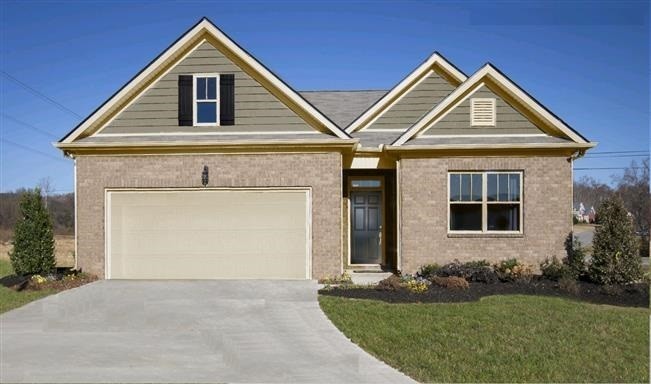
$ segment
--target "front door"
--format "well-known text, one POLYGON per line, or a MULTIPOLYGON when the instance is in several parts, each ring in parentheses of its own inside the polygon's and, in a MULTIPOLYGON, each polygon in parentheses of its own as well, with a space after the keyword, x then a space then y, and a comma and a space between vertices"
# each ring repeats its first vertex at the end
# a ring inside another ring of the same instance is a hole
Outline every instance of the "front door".
POLYGON ((351 264, 380 264, 382 261, 382 191, 352 191, 351 196, 351 264))

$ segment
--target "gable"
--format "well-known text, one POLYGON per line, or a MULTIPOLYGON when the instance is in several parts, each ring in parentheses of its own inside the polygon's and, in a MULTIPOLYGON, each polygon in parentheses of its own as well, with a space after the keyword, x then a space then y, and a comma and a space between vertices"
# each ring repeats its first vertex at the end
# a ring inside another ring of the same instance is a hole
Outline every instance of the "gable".
POLYGON ((203 40, 193 51, 180 61, 166 74, 155 82, 142 94, 97 133, 115 135, 120 134, 181 133, 189 131, 196 133, 264 133, 275 132, 318 133, 294 112, 281 102, 258 82, 236 65, 209 42, 203 40), (235 74, 235 124, 227 126, 179 126, 178 117, 178 75, 191 75, 200 73, 235 74))
POLYGON ((438 102, 460 84, 467 79, 467 76, 438 53, 437 51, 397 84, 381 98, 360 115, 347 126, 346 133, 351 133, 367 129, 381 119, 380 123, 372 129, 402 131, 411 125, 406 121, 414 122, 414 116, 418 117, 433 107, 433 102, 438 102), (383 119, 383 115, 392 110, 387 119, 383 119), (412 96, 411 91, 416 91, 412 96), (398 103, 398 108, 393 110, 398 103))
POLYGON ((478 87, 474 93, 470 94, 462 101, 448 111, 447 114, 428 128, 421 132, 419 136, 434 135, 468 135, 472 134, 501 135, 526 135, 545 134, 541 129, 522 113, 517 110, 502 97, 488 86, 484 84, 478 87), (494 126, 473 126, 471 123, 471 100, 475 98, 495 99, 496 118, 494 126))
POLYGON ((412 125, 424 114, 430 110, 444 98, 453 91, 455 87, 437 71, 432 70, 428 75, 385 111, 373 122, 369 125, 361 130, 369 129, 386 130, 405 130, 412 125))
MULTIPOLYGON (((515 109, 531 123, 549 136, 564 139, 576 147, 589 148, 595 145, 582 136, 551 112, 502 73, 490 64, 486 64, 460 85, 440 103, 430 111, 425 114, 412 126, 391 144, 395 147, 401 146, 419 135, 424 131, 429 130, 441 120, 460 103, 479 89, 485 86, 496 95, 502 98, 504 102, 515 109)), ((527 124, 516 114, 510 115, 517 120, 512 124, 504 124, 505 128, 510 126, 514 129, 522 129, 527 130, 532 128, 525 125, 516 127, 521 124, 527 124)), ((460 125, 462 121, 456 121, 460 125)), ((507 106, 506 111, 510 111, 507 106)), ((449 119, 454 120, 454 116, 449 119)))
MULTIPOLYGON (((285 118, 285 123, 292 128, 303 129, 295 117, 299 118, 315 131, 342 139, 351 139, 346 133, 257 60, 232 40, 207 19, 203 18, 170 46, 64 137, 59 142, 56 146, 63 149, 79 139, 90 136, 113 122, 124 109, 128 108, 156 83, 169 73, 182 60, 204 41, 209 43, 234 65, 241 70, 240 77, 246 87, 246 82, 254 79, 266 91, 249 95, 255 102, 266 102, 270 93, 297 116, 290 116, 283 107, 268 113, 273 115, 264 117, 277 117, 276 122, 285 118)), ((152 124, 142 120, 159 117, 157 113, 162 111, 155 104, 163 103, 166 97, 170 102, 174 95, 169 87, 161 86, 151 96, 157 98, 155 103, 149 104, 142 102, 110 127, 116 135, 124 135, 128 133, 117 133, 133 126, 151 129, 152 124)), ((239 108, 240 116, 249 118, 241 122, 244 126, 258 123, 256 111, 245 112, 246 108, 239 108)), ((166 115, 160 117, 162 128, 169 127, 170 116, 168 110, 166 115)), ((197 57, 198 61, 211 58, 197 57)), ((162 132, 148 133, 156 136, 162 132)), ((199 62, 191 65, 205 65, 199 62)), ((211 59, 220 60, 216 55, 211 59)), ((222 60, 222 64, 227 65, 227 62, 222 60)))

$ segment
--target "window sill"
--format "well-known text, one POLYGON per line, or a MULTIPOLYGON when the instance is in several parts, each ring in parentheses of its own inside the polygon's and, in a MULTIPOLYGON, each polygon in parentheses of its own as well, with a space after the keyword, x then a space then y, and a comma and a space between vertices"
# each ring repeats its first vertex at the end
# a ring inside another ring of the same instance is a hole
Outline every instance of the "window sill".
POLYGON ((448 233, 447 236, 449 238, 524 238, 524 233, 497 233, 493 232, 487 233, 481 233, 448 233))

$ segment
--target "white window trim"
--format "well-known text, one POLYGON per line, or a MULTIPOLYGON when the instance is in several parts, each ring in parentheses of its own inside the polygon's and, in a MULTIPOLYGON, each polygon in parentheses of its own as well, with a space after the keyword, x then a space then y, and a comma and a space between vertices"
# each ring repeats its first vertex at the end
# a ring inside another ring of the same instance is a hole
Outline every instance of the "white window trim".
POLYGON ((219 99, 220 93, 220 77, 219 73, 200 73, 196 74, 193 74, 193 126, 220 126, 220 103, 219 99), (197 100, 197 78, 210 78, 212 77, 216 78, 216 98, 214 99, 197 100), (201 102, 216 102, 216 122, 202 123, 197 122, 198 104, 199 100, 201 102))
POLYGON ((447 231, 448 234, 464 234, 473 235, 478 234, 501 235, 507 235, 514 234, 519 235, 523 234, 523 229, 524 225, 523 221, 524 201, 523 190, 524 180, 522 171, 449 171, 447 179, 447 222, 448 220, 447 231), (519 191, 520 200, 516 202, 514 201, 487 201, 487 182, 489 174, 517 174, 520 176, 519 191), (454 202, 450 201, 451 183, 451 174, 482 174, 482 198, 481 202, 465 201, 454 202), (487 208, 489 204, 519 204, 519 230, 513 231, 488 230, 487 208), (453 230, 450 228, 451 224, 451 213, 450 206, 453 204, 482 204, 482 230, 453 230))
POLYGON ((470 100, 471 108, 470 112, 471 126, 496 126, 496 98, 471 98, 470 100), (489 122, 485 122, 475 121, 475 102, 490 102, 492 105, 492 120, 489 122))

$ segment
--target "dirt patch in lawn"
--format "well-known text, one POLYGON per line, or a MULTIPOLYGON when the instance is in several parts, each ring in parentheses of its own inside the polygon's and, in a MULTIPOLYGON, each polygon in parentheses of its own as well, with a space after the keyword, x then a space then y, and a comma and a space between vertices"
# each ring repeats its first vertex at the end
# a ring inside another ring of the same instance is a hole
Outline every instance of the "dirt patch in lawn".
POLYGON ((599 304, 632 307, 649 307, 649 284, 636 284, 624 286, 613 286, 605 287, 586 282, 577 282, 572 289, 562 288, 558 282, 546 280, 538 280, 527 283, 496 283, 492 284, 478 283, 471 283, 468 290, 452 289, 431 285, 424 293, 413 293, 405 289, 401 289, 393 291, 379 290, 374 288, 338 287, 321 289, 319 293, 323 295, 351 298, 379 300, 394 303, 448 303, 478 301, 481 297, 496 295, 539 295, 569 298, 599 304))

